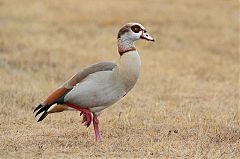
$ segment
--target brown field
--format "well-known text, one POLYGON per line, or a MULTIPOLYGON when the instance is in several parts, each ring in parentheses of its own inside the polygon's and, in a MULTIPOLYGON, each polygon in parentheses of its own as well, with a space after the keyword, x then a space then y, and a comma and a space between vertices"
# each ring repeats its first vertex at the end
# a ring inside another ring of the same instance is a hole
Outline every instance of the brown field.
POLYGON ((114 157, 119 158, 240 158, 240 145, 239 64, 239 1, 235 0, 175 0, 131 0, 115 1, 111 0, 95 1, 66 0, 62 1, 55 0, 0 0, 0 136, 0 158, 85 158, 89 157, 106 158, 114 157), (132 21, 142 23, 156 40, 155 44, 144 41, 138 41, 136 45, 142 60, 141 76, 135 88, 121 101, 102 112, 99 118, 101 131, 104 139, 102 143, 95 143, 93 127, 87 129, 81 125, 81 118, 78 112, 66 112, 50 115, 42 122, 37 123, 32 112, 33 108, 40 102, 54 89, 86 65, 105 60, 117 61, 119 57, 117 52, 116 37, 119 28, 124 24, 132 21))

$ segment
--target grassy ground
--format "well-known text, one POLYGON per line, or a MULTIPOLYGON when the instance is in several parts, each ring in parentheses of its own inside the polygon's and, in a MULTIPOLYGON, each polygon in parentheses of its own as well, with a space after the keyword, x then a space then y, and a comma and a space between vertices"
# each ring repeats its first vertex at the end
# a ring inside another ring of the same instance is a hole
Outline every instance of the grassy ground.
POLYGON ((115 1, 111 0, 97 1, 84 1, 74 0, 56 1, 43 0, 39 1, 29 0, 12 0, 6 1, 0 0, 0 128, 0 158, 80 158, 84 157, 163 158, 229 158, 240 157, 240 147, 239 64, 239 0, 204 0, 200 1, 184 0, 179 1, 167 0, 149 0, 115 1), (41 123, 37 123, 32 113, 33 108, 41 101, 54 89, 84 66, 103 60, 118 60, 116 37, 119 28, 124 24, 133 21, 140 22, 146 27, 151 35, 157 40, 154 44, 139 40, 136 44, 142 60, 142 67, 141 76, 135 88, 124 99, 104 111, 100 117, 100 127, 104 140, 101 144, 95 143, 92 125, 88 130, 80 124, 81 120, 78 112, 67 112, 50 115, 41 123))

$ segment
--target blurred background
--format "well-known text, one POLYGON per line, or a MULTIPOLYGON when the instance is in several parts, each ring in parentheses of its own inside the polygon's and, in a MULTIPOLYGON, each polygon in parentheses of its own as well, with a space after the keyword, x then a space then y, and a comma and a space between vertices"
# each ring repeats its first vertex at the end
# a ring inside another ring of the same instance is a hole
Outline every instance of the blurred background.
POLYGON ((240 156, 239 143, 240 139, 239 98, 239 1, 235 0, 203 0, 199 1, 187 0, 141 0, 121 1, 105 0, 101 1, 65 0, 60 1, 56 0, 12 0, 6 1, 0 0, 0 118, 1 122, 0 127, 0 153, 3 158, 37 158, 42 157, 47 158, 58 157, 62 158, 85 157, 167 157, 171 158, 182 157, 190 158, 194 157, 227 158, 240 156), (155 39, 155 43, 140 41, 136 42, 136 47, 141 56, 142 64, 141 76, 134 90, 121 101, 103 112, 100 118, 100 127, 105 141, 99 145, 94 143, 94 137, 92 127, 86 129, 80 125, 81 119, 77 113, 69 112, 50 115, 41 123, 36 123, 31 110, 40 102, 54 89, 82 68, 90 64, 105 60, 115 61, 119 59, 116 41, 118 30, 127 22, 140 22, 155 39))

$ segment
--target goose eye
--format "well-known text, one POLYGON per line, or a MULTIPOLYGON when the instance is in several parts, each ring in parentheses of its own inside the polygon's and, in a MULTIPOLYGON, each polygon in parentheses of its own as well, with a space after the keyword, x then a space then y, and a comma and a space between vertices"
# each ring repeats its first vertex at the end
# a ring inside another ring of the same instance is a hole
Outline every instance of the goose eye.
POLYGON ((141 27, 138 25, 133 25, 131 28, 131 30, 135 33, 137 33, 141 31, 141 27))

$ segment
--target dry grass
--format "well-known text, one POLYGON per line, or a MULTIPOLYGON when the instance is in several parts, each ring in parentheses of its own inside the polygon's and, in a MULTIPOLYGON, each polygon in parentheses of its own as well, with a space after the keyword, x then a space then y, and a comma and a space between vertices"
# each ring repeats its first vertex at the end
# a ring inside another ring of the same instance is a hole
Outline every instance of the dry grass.
POLYGON ((200 1, 184 0, 179 1, 167 0, 149 0, 115 1, 111 0, 99 1, 84 1, 74 0, 56 1, 43 0, 39 1, 29 0, 12 0, 6 1, 0 0, 0 110, 0 158, 71 158, 94 157, 153 158, 229 158, 240 157, 239 70, 239 0, 204 0, 200 1), (78 112, 66 112, 48 116, 43 122, 37 124, 31 110, 55 88, 84 66, 102 60, 118 60, 116 41, 116 35, 119 27, 130 21, 142 22, 156 40, 155 44, 141 41, 136 44, 142 58, 142 67, 141 78, 132 92, 118 103, 103 112, 100 118, 100 128, 105 141, 99 144, 95 143, 92 125, 88 130, 80 124, 81 120, 78 112))

